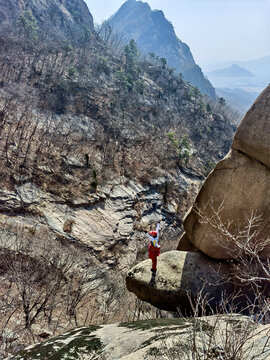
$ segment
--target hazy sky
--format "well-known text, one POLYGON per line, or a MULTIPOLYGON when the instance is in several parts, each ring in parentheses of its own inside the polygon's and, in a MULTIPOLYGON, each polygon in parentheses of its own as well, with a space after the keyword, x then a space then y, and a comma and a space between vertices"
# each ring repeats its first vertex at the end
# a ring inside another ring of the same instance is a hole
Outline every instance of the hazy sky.
MULTIPOLYGON (((270 55, 270 0, 146 0, 152 9, 156 9, 163 10, 167 19, 173 23, 177 36, 183 41, 187 43, 190 47, 196 62, 203 67, 208 64, 220 63, 232 60, 250 60, 265 56, 270 55)), ((104 20, 108 19, 126 0, 85 0, 88 5, 96 23, 100 23, 104 20)))

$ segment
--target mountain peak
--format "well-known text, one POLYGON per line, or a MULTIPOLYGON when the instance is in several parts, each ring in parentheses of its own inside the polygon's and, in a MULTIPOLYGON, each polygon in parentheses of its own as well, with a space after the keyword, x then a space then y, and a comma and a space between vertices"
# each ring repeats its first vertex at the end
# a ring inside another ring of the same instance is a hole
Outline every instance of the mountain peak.
POLYGON ((251 72, 242 67, 241 67, 236 64, 232 64, 232 65, 223 69, 219 69, 208 73, 209 76, 216 77, 250 77, 254 76, 251 72))
POLYGON ((228 68, 228 69, 235 70, 239 71, 240 70, 241 71, 246 70, 244 71, 248 71, 242 67, 241 67, 236 64, 234 64, 229 67, 228 68))
POLYGON ((132 0, 128 0, 120 7, 119 11, 121 8, 125 8, 124 9, 128 7, 129 8, 135 8, 140 9, 145 11, 150 10, 151 12, 151 9, 148 3, 142 1, 132 0))
POLYGON ((159 10, 152 10, 148 3, 141 1, 127 0, 120 8, 109 20, 109 22, 117 32, 123 35, 126 41, 134 39, 142 53, 154 53, 160 57, 166 59, 169 66, 176 69, 177 72, 182 73, 183 77, 193 85, 198 87, 202 92, 214 98, 216 97, 214 88, 211 84, 204 76, 199 66, 195 62, 189 47, 178 38, 172 24, 166 17, 163 11, 159 10))

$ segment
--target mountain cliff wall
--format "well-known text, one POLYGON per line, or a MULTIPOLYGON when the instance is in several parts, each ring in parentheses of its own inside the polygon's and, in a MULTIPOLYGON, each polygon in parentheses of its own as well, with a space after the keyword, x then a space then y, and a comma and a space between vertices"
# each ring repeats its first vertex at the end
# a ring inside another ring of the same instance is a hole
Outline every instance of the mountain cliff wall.
POLYGON ((39 34, 39 38, 46 38, 46 41, 50 40, 54 41, 68 39, 73 41, 77 41, 85 35, 85 32, 93 32, 94 25, 92 16, 88 10, 87 6, 83 0, 43 0, 45 1, 37 0, 26 1, 14 0, 7 0, 3 1, 0 1, 0 9, 1 33, 20 32, 22 31, 22 27, 18 26, 22 23, 35 31, 39 34), (32 15, 32 18, 28 18, 28 14, 32 15))

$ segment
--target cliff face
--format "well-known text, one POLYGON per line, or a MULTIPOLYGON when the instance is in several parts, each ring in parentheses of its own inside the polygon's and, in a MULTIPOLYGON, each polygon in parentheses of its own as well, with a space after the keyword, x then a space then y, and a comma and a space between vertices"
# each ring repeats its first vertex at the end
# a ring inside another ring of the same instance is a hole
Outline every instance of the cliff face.
POLYGON ((162 58, 165 58, 170 66, 176 69, 176 71, 182 73, 185 80, 189 81, 193 86, 197 86, 202 92, 213 98, 216 97, 215 91, 212 85, 204 76, 199 66, 195 62, 189 47, 176 36, 173 26, 165 17, 163 12, 156 10, 152 11, 148 4, 140 1, 130 0, 123 4, 116 14, 111 17, 108 21, 117 32, 124 35, 125 40, 134 39, 143 53, 147 54, 152 52, 162 58))
POLYGON ((88 10, 87 5, 81 0, 36 0, 32 1, 10 0, 2 0, 0 3, 0 14, 1 30, 3 33, 16 31, 18 27, 18 18, 27 12, 32 14, 36 25, 36 30, 39 34, 39 35, 55 41, 57 39, 62 39, 77 40, 82 37, 85 31, 93 31, 94 26, 92 17, 88 10))

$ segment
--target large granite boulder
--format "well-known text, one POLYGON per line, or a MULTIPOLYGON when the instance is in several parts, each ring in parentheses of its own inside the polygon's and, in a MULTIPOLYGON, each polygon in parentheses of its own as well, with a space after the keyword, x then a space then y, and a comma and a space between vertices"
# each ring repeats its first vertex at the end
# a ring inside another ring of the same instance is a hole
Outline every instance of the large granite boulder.
MULTIPOLYGON (((184 222, 184 227, 187 238, 199 249, 204 253, 213 258, 220 259, 230 259, 237 258, 238 254, 235 247, 233 234, 237 234, 239 226, 242 230, 247 224, 246 217, 250 217, 252 213, 260 214, 262 218, 259 235, 261 239, 266 239, 270 232, 270 223, 269 219, 270 211, 270 169, 254 159, 234 150, 232 150, 222 161, 218 163, 215 169, 206 180, 201 190, 196 199, 196 205, 192 207, 186 216, 184 222), (221 205, 220 213, 217 211, 221 205), (228 228, 228 234, 224 229, 228 228), (232 224, 228 225, 231 220, 232 224)), ((264 249, 261 255, 263 259, 269 258, 270 252, 270 247, 264 249)))
MULTIPOLYGON (((198 249, 209 256, 218 259, 237 259, 239 255, 235 246, 235 236, 245 229, 248 223, 247 219, 256 214, 261 216, 261 221, 259 225, 253 227, 251 231, 258 231, 257 235, 251 240, 255 243, 265 241, 270 233, 270 87, 269 85, 248 112, 237 130, 233 143, 232 149, 226 157, 218 163, 214 170, 210 173, 198 195, 193 206, 185 216, 184 223, 185 235, 179 243, 178 250, 187 249, 186 244, 191 243, 198 249)), ((265 260, 270 257, 270 246, 265 246, 260 253, 261 259, 265 260)))
POLYGON ((134 292, 138 298, 151 304, 161 309, 174 311, 177 309, 184 313, 189 313, 191 309, 190 299, 195 301, 200 292, 204 296, 208 295, 209 305, 214 307, 220 300, 223 293, 231 294, 235 286, 231 283, 224 284, 223 278, 229 278, 230 270, 230 265, 226 263, 211 259, 204 255, 190 252, 171 251, 161 254, 158 260, 158 268, 154 284, 150 284, 152 275, 151 272, 151 260, 146 260, 138 264, 129 271, 127 275, 126 282, 128 290, 134 292))
POLYGON ((234 138, 233 145, 232 144, 233 149, 238 150, 257 160, 262 163, 270 169, 270 84, 258 98, 250 109, 247 113, 244 119, 238 128, 234 138))

